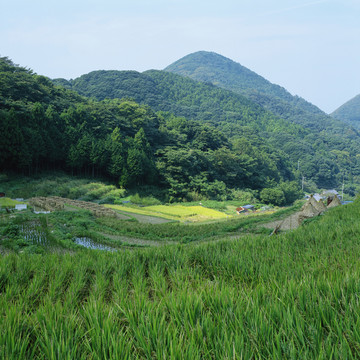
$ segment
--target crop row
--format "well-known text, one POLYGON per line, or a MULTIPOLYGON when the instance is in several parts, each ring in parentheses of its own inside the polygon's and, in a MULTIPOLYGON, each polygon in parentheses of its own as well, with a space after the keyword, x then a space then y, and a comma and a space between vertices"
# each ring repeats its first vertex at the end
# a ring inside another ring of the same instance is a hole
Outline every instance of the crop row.
POLYGON ((116 213, 112 209, 106 208, 103 206, 95 203, 83 201, 69 199, 55 196, 49 197, 37 197, 29 199, 29 203, 34 206, 37 206, 43 209, 51 211, 60 210, 64 209, 65 205, 68 205, 82 209, 88 210, 98 217, 108 216, 109 217, 116 217, 116 213))
POLYGON ((129 207, 118 205, 105 205, 105 207, 127 212, 133 212, 139 214, 153 216, 163 217, 167 219, 174 220, 188 220, 193 221, 201 219, 201 220, 224 219, 229 217, 229 216, 219 211, 200 206, 191 206, 173 205, 169 206, 163 205, 156 205, 144 207, 143 208, 129 207))
POLYGON ((33 358, 46 359, 151 359, 310 358, 356 358, 360 356, 359 258, 360 252, 360 225, 356 220, 360 215, 360 204, 356 203, 345 208, 331 210, 324 216, 289 234, 270 237, 257 236, 194 246, 177 246, 122 252, 116 254, 84 252, 61 255, 57 254, 33 255, 8 255, 0 258, 0 358, 9 359, 33 358))

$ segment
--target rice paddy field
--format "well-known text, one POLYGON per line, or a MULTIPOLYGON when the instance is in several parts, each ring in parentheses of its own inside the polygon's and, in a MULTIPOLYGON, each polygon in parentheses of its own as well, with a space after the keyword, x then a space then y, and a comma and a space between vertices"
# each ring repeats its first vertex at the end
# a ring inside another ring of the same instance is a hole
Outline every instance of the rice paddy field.
POLYGON ((119 211, 139 214, 151 216, 155 216, 162 217, 166 219, 185 222, 199 222, 204 221, 226 219, 231 217, 223 212, 201 206, 185 206, 176 204, 178 205, 156 205, 139 208, 140 207, 129 207, 118 205, 105 205, 105 207, 111 208, 119 211))
MULTIPOLYGON (((74 248, 70 251, 37 253, 10 252, 0 255, 0 359, 355 359, 360 357, 360 200, 352 204, 332 209, 323 215, 308 221, 296 230, 278 235, 239 233, 239 237, 227 235, 231 228, 235 230, 250 224, 237 219, 206 225, 162 224, 158 225, 140 224, 133 221, 122 221, 116 230, 115 219, 106 218, 94 219, 86 212, 73 213, 77 226, 67 231, 91 230, 100 225, 108 231, 139 234, 143 231, 149 237, 165 238, 173 227, 173 244, 158 247, 126 249, 110 252, 74 248), (201 234, 191 237, 190 231, 219 235, 217 241, 197 242, 201 234), (190 243, 175 242, 187 233, 190 243)), ((56 238, 60 230, 51 226, 55 219, 65 221, 69 213, 64 212, 41 217, 38 223, 26 222, 34 229, 38 228, 56 238)))

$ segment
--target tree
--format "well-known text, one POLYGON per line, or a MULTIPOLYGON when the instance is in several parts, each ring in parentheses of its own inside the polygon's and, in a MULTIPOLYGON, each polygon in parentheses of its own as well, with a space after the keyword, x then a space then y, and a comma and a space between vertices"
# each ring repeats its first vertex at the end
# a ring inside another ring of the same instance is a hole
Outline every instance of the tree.
POLYGON ((109 173, 115 178, 119 180, 123 171, 125 163, 124 158, 124 152, 122 140, 120 130, 117 126, 113 131, 110 137, 110 156, 109 173))
POLYGON ((300 199, 303 195, 303 193, 299 185, 296 181, 292 181, 290 182, 282 182, 279 186, 279 188, 283 191, 285 198, 285 204, 289 205, 293 203, 295 200, 300 199))
POLYGON ((126 168, 127 170, 121 180, 121 184, 124 186, 129 186, 149 184, 153 183, 156 170, 154 162, 150 145, 147 139, 143 128, 141 128, 136 134, 129 147, 127 155, 126 168))
POLYGON ((277 188, 264 188, 260 193, 260 198, 262 202, 273 205, 280 206, 284 205, 286 200, 285 197, 284 193, 281 189, 277 188))

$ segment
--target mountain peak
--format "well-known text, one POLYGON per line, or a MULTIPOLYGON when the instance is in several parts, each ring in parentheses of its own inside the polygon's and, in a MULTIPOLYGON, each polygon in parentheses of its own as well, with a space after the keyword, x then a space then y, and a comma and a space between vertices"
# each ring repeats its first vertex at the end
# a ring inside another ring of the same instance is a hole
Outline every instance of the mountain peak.
POLYGON ((316 115, 323 117, 327 115, 318 108, 300 97, 291 95, 286 89, 278 85, 272 83, 249 69, 230 59, 213 52, 203 51, 198 51, 182 58, 165 68, 165 71, 172 72, 187 77, 197 81, 211 83, 216 86, 229 90, 242 95, 280 116, 287 119, 291 119, 296 122, 302 122, 304 117, 308 123, 313 123, 313 116, 316 115))
POLYGON ((243 78, 256 77, 266 82, 268 82, 260 76, 238 63, 224 56, 214 52, 204 51, 199 51, 187 55, 165 68, 165 71, 176 73, 180 75, 189 77, 199 81, 211 82, 215 85, 219 85, 217 79, 223 75, 223 72, 242 74, 243 78))
POLYGON ((360 129, 360 94, 353 98, 348 101, 337 109, 331 114, 331 116, 339 120, 345 121, 353 126, 357 129, 360 129))
POLYGON ((275 92, 277 97, 292 97, 285 89, 277 85, 273 84, 261 76, 240 64, 224 56, 214 52, 204 51, 199 51, 187 55, 165 68, 165 71, 176 73, 183 76, 189 77, 195 80, 203 82, 210 82, 217 86, 236 92, 244 94, 244 91, 248 91, 262 93, 275 92))

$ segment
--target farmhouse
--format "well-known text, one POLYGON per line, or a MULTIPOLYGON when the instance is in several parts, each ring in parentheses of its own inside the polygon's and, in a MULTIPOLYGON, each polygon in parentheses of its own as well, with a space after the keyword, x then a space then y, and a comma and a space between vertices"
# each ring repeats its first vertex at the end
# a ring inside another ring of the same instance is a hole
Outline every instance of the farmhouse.
POLYGON ((247 211, 255 211, 255 206, 253 205, 243 205, 245 206, 241 206, 236 209, 237 214, 249 212, 247 211))
POLYGON ((326 199, 330 197, 332 199, 334 199, 335 196, 339 198, 341 201, 341 197, 337 191, 333 189, 329 190, 322 191, 324 192, 321 195, 323 199, 326 199))

